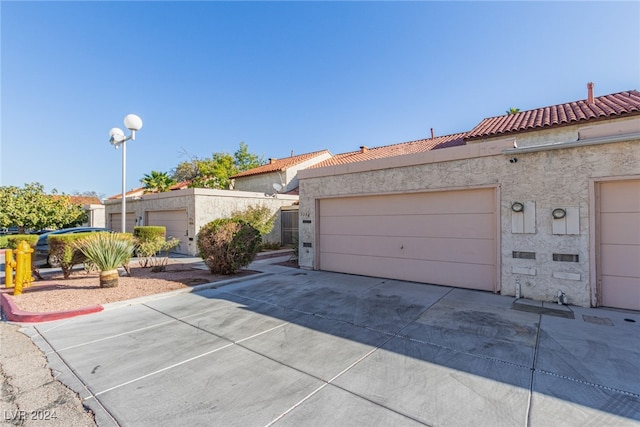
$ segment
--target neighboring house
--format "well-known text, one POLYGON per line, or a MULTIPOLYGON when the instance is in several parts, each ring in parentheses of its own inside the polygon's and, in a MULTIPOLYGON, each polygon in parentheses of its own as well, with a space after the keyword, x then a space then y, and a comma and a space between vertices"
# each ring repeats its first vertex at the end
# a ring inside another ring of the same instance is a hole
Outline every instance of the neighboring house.
POLYGON ((73 196, 69 196, 72 203, 81 205, 87 214, 87 221, 81 225, 83 226, 92 227, 105 227, 105 207, 98 197, 73 196))
POLYGON ((469 132, 341 154, 297 174, 300 184, 299 262, 302 267, 475 289, 557 303, 559 294, 569 303, 580 306, 606 306, 640 310, 640 92, 633 90, 594 98, 590 84, 587 99, 485 119, 469 132))
POLYGON ((297 172, 319 163, 327 159, 331 158, 332 154, 327 150, 320 151, 288 157, 280 159, 271 158, 267 164, 242 172, 231 177, 232 181, 232 186, 233 190, 263 192, 267 194, 273 194, 277 193, 286 194, 293 192, 297 194, 298 183, 297 172))
MULTIPOLYGON (((268 206, 277 216, 273 231, 263 240, 285 245, 297 243, 298 218, 297 171, 326 159, 332 155, 326 150, 276 160, 271 158, 270 163, 233 176, 234 190, 193 189, 188 187, 188 182, 182 182, 171 187, 171 191, 146 193, 144 187, 126 192, 126 230, 131 233, 136 225, 161 225, 166 227, 168 236, 179 238, 182 243, 176 252, 192 255, 197 255, 196 236, 201 227, 215 219, 228 217, 236 211, 242 211, 251 206, 268 206), (277 191, 273 184, 277 184, 282 187, 277 191)), ((114 195, 107 200, 107 227, 118 231, 122 220, 121 195, 114 195)))

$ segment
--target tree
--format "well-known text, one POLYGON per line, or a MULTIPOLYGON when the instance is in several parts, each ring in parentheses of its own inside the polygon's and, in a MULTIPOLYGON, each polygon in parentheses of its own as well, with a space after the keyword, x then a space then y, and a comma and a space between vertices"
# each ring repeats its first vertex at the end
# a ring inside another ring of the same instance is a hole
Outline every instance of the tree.
POLYGON ((77 191, 75 191, 71 194, 74 196, 89 197, 95 197, 99 199, 99 200, 103 200, 105 198, 105 194, 103 193, 98 193, 95 191, 85 191, 81 192, 77 191))
POLYGON ((68 195, 58 195, 56 189, 53 190, 51 195, 45 194, 43 185, 38 183, 30 183, 21 188, 13 186, 0 187, 0 227, 18 226, 19 233, 24 233, 26 229, 63 228, 79 225, 87 220, 87 214, 79 204, 73 204, 68 195))
POLYGON ((519 109, 511 106, 509 110, 506 110, 507 115, 510 115, 519 113, 520 110, 519 109))
POLYGON ((166 172, 161 172, 152 170, 149 174, 145 174, 144 177, 141 181, 145 189, 145 193, 156 191, 160 192, 164 192, 169 191, 169 188, 177 182, 166 172))
POLYGON ((190 187, 197 188, 228 189, 231 182, 230 177, 242 172, 256 167, 265 163, 262 157, 249 152, 247 144, 241 141, 238 149, 233 155, 223 152, 213 153, 211 158, 200 159, 194 156, 190 161, 180 163, 175 169, 172 177, 178 181, 191 180, 190 187))

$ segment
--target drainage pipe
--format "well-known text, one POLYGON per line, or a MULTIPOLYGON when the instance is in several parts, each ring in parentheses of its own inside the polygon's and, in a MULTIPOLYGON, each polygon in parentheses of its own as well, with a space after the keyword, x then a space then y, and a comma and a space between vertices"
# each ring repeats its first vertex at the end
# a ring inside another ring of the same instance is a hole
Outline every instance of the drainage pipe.
POLYGON ((526 153, 559 149, 573 148, 578 147, 598 145, 635 140, 640 140, 640 132, 636 133, 611 136, 564 142, 528 146, 503 150, 502 153, 506 155, 512 155, 522 153, 526 153))

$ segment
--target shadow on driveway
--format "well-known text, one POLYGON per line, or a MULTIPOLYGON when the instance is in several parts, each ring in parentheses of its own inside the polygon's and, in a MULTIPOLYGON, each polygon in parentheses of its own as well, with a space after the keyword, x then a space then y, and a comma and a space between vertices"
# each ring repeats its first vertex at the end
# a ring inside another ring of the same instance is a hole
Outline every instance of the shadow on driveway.
POLYGON ((29 327, 32 338, 47 353, 51 368, 62 373, 58 378, 78 392, 95 414, 99 425, 368 425, 533 425, 638 425, 640 414, 640 350, 637 338, 640 330, 640 315, 635 312, 572 307, 574 320, 512 309, 514 299, 478 291, 343 274, 298 270, 273 266, 268 270, 273 274, 222 287, 113 309, 98 314, 29 327), (601 322, 584 321, 595 317, 608 320, 601 322))

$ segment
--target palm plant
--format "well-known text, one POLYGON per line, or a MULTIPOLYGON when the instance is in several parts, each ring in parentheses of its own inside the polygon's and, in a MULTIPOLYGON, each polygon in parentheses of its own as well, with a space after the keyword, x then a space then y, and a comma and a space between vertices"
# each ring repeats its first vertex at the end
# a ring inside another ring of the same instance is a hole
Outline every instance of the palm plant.
POLYGON ((145 174, 141 182, 144 186, 146 192, 150 192, 154 191, 163 192, 169 191, 169 188, 177 182, 174 179, 170 177, 168 173, 156 171, 152 170, 150 174, 145 174))
POLYGON ((91 235, 79 240, 75 244, 76 248, 86 256, 87 260, 100 270, 100 287, 116 287, 118 284, 118 267, 122 266, 126 266, 132 257, 135 246, 130 234, 122 233, 95 233, 91 235))

